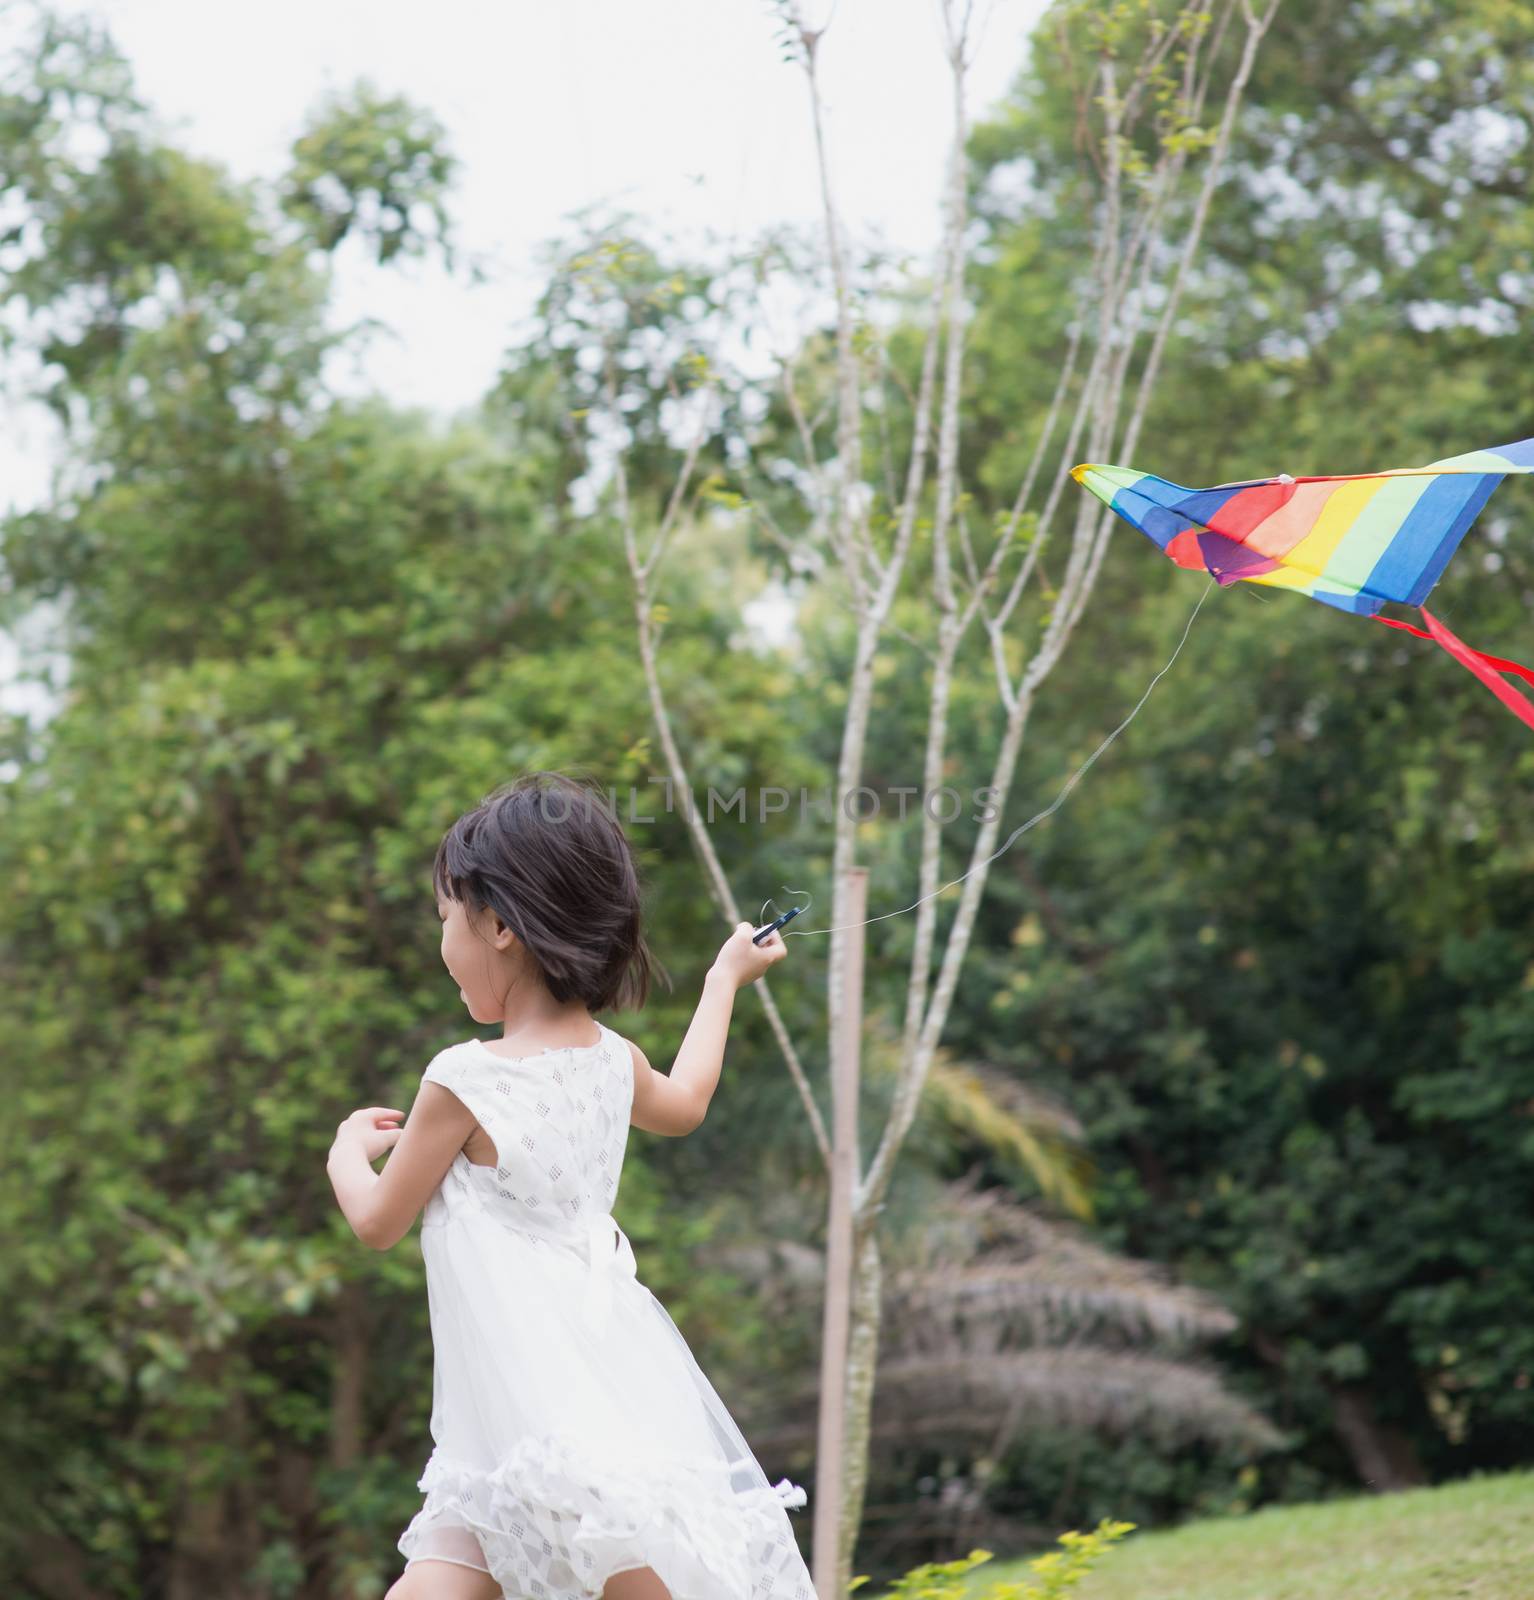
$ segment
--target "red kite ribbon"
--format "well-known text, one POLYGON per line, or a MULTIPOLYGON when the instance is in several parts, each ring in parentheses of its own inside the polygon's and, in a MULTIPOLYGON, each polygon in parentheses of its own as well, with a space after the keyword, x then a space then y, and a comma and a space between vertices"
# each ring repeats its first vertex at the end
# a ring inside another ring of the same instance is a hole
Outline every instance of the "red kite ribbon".
POLYGON ((1484 684, 1509 710, 1529 727, 1534 730, 1534 703, 1503 679, 1502 673, 1513 674, 1534 686, 1534 670, 1515 662, 1479 652, 1466 645, 1423 606, 1420 611, 1428 625, 1427 632, 1404 622, 1376 615, 1374 620, 1389 626, 1435 642, 1484 684))

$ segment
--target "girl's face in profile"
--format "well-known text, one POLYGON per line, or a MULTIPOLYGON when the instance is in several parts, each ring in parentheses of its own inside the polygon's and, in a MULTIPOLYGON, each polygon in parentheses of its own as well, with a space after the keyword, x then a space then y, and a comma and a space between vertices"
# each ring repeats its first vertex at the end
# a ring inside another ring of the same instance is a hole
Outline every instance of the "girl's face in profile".
MULTIPOLYGON (((510 951, 496 948, 493 918, 485 918, 490 926, 477 928, 462 903, 438 897, 437 908, 442 924, 441 956, 447 969, 459 986, 460 996, 475 1022, 500 1021, 503 1016, 502 996, 507 984, 506 962, 510 951)), ((513 936, 509 930, 502 930, 501 937, 509 942, 513 936)))

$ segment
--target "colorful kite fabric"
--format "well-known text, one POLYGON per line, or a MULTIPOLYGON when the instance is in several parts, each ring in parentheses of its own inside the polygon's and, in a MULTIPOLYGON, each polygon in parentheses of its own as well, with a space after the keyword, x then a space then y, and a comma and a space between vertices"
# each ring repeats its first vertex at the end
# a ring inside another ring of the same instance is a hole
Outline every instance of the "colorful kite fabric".
POLYGON ((1514 663, 1473 651, 1426 611, 1424 603, 1475 518, 1506 475, 1534 473, 1534 438, 1415 467, 1368 474, 1292 478, 1286 475, 1195 490, 1125 467, 1085 464, 1072 469, 1075 479, 1156 543, 1179 566, 1209 573, 1223 586, 1245 581, 1290 589, 1346 611, 1405 627, 1376 615, 1387 600, 1418 606, 1429 626, 1426 633, 1479 678, 1509 709, 1534 728, 1534 705, 1498 675, 1509 671, 1534 684, 1534 673, 1514 663))

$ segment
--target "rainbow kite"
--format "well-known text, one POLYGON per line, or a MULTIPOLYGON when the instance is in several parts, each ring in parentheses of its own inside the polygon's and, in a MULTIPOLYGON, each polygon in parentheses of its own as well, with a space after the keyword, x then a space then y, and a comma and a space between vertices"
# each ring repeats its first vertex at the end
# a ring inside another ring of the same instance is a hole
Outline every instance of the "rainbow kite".
POLYGON ((1481 681, 1524 722, 1534 729, 1534 705, 1500 675, 1509 672, 1534 685, 1534 670, 1470 649, 1427 611, 1424 603, 1471 524, 1505 475, 1534 473, 1534 438, 1411 468, 1367 474, 1292 478, 1287 475, 1193 490, 1149 474, 1118 466, 1083 464, 1072 469, 1076 480, 1153 541, 1179 566, 1211 574, 1223 587, 1242 580, 1293 590, 1328 604, 1435 641, 1481 681), (1387 600, 1420 607, 1427 631, 1377 615, 1387 600))

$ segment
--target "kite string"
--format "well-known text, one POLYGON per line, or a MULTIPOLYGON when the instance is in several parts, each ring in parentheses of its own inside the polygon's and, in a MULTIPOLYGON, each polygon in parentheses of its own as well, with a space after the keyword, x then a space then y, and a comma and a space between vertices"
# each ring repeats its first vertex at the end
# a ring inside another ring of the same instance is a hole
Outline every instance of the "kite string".
POLYGON ((1164 666, 1157 672, 1128 716, 1107 735, 1087 759, 1073 772, 1051 804, 1017 828, 993 854, 961 876, 907 907, 839 928, 801 930, 784 928, 781 937, 811 936, 866 926, 873 922, 906 913, 964 880, 982 865, 987 865, 1007 850, 1016 839, 1055 813, 1095 762, 1133 721, 1147 702, 1152 692, 1175 664, 1187 641, 1195 621, 1207 598, 1216 586, 1216 581, 1212 576, 1190 614, 1178 644, 1164 666))

